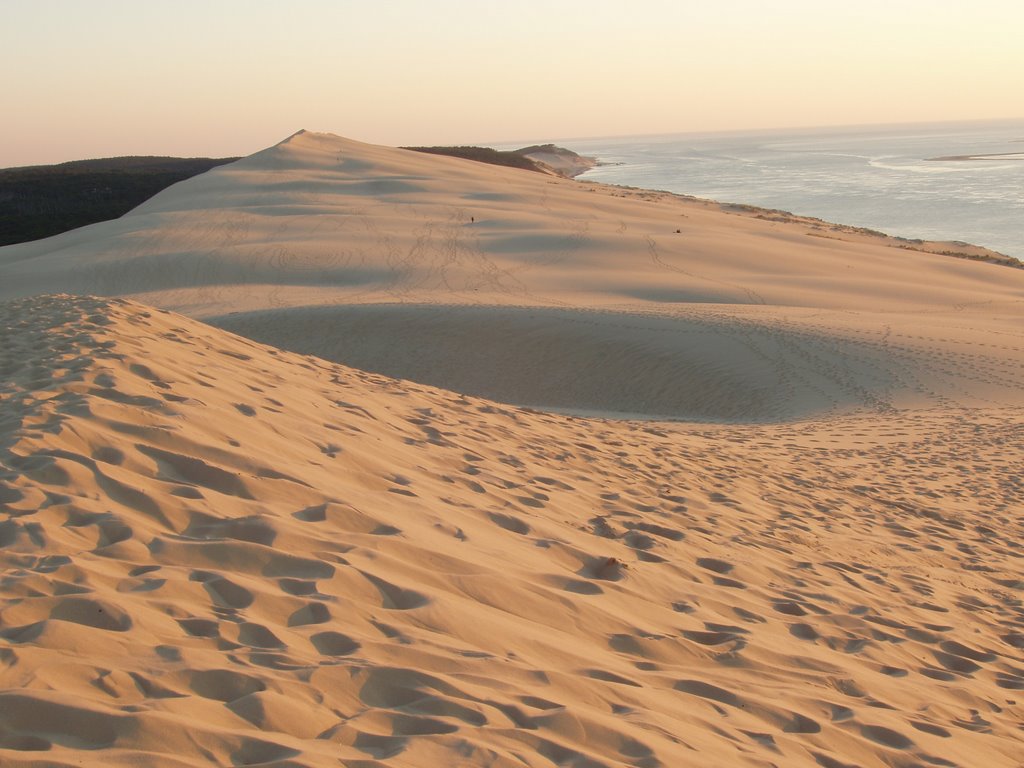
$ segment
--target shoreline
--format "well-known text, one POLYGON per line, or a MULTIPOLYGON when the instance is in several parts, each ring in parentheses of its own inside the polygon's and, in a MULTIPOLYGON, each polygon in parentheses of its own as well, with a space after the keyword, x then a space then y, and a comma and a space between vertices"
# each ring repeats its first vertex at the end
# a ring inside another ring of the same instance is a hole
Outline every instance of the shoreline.
POLYGON ((930 162, 950 161, 957 162, 963 161, 1004 160, 1024 160, 1024 152, 1009 152, 1007 153, 996 153, 965 155, 954 155, 925 158, 925 161, 930 162))
POLYGON ((831 221, 865 227, 913 240, 961 241, 978 244, 1004 256, 1024 261, 1024 242, 1011 223, 1016 217, 1016 202, 1022 170, 1020 132, 1012 127, 976 129, 957 135, 938 126, 914 136, 884 129, 833 135, 828 132, 764 132, 747 136, 674 136, 648 140, 642 137, 566 142, 574 151, 599 157, 601 165, 580 177, 585 180, 660 189, 712 199, 782 209, 831 221), (604 168, 605 161, 613 161, 617 167, 604 168), (944 161, 961 165, 935 165, 944 161))
MULTIPOLYGON (((1024 260, 984 246, 960 240, 933 240, 900 236, 871 228, 839 223, 813 216, 797 214, 786 210, 741 203, 728 202, 665 190, 605 182, 576 177, 572 180, 586 184, 608 187, 628 191, 642 197, 646 195, 667 196, 683 201, 716 207, 724 213, 749 217, 781 223, 803 224, 815 230, 807 234, 828 239, 847 240, 838 234, 867 236, 884 240, 887 247, 891 247, 995 264, 1015 269, 1024 269, 1024 260)), ((604 164, 599 159, 596 167, 604 164)))

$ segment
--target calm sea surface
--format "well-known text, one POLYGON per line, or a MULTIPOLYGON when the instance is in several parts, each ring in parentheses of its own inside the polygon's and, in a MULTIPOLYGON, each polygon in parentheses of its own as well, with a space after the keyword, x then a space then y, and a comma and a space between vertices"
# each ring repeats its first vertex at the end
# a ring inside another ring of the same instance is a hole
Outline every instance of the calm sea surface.
POLYGON ((1024 260, 1024 121, 890 126, 566 140, 557 143, 606 163, 579 177, 586 180, 671 191, 726 202, 751 204, 878 230, 903 237, 971 242, 1024 260), (938 157, 1004 154, 1014 155, 968 160, 929 160, 938 157))

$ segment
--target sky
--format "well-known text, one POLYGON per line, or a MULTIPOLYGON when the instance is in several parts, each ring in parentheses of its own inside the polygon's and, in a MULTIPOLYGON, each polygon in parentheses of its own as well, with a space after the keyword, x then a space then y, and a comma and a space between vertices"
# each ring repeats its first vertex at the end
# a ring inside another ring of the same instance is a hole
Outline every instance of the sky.
POLYGON ((291 5, 261 0, 0 0, 0 167, 122 155, 233 156, 254 153, 303 128, 386 145, 499 144, 590 137, 862 124, 1023 118, 1024 114, 1024 4, 1018 0, 773 0, 517 0, 307 0, 291 5))

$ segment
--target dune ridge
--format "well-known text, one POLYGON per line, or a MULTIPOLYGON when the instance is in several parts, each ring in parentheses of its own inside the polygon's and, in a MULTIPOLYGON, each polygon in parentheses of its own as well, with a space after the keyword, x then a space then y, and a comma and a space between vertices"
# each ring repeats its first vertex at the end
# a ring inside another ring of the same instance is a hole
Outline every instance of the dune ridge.
MULTIPOLYGON (((453 158, 384 147, 303 131, 264 151, 175 185, 122 218, 35 243, 0 248, 0 298, 59 292, 124 296, 196 317, 265 342, 374 371, 520 405, 677 419, 775 421, 833 411, 939 402, 967 391, 981 402, 1016 402, 1006 355, 1013 357, 1012 329, 1021 327, 1024 272, 925 252, 955 246, 909 242, 777 212, 579 182, 453 158), (978 378, 1004 382, 988 389, 975 386, 978 378)), ((956 246, 968 258, 995 258, 981 249, 956 246)))
POLYGON ((1020 408, 945 406, 766 425, 667 424, 596 421, 514 408, 289 353, 127 300, 57 296, 7 302, 1 306, 0 406, 3 596, 0 606, 0 761, 5 765, 213 765, 346 766, 1019 765, 1024 678, 1020 554, 1020 449, 1024 428, 1020 408))

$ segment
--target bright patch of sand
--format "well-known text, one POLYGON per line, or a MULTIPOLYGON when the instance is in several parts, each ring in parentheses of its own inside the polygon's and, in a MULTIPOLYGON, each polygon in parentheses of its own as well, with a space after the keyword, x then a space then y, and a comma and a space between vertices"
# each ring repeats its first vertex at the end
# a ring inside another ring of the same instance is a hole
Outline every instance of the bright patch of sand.
POLYGON ((558 766, 1018 766, 1024 745, 1024 614, 1021 609, 1024 271, 893 248, 886 239, 785 217, 729 214, 713 204, 613 189, 303 133, 277 147, 171 188, 124 218, 0 253, 0 372, 0 765, 558 766), (555 409, 691 419, 684 422, 596 420, 518 408, 493 399, 555 409), (135 296, 164 310, 121 299, 25 295, 58 291, 135 296), (274 343, 273 348, 166 310, 171 308, 274 343), (373 374, 298 352, 347 360, 373 374))

